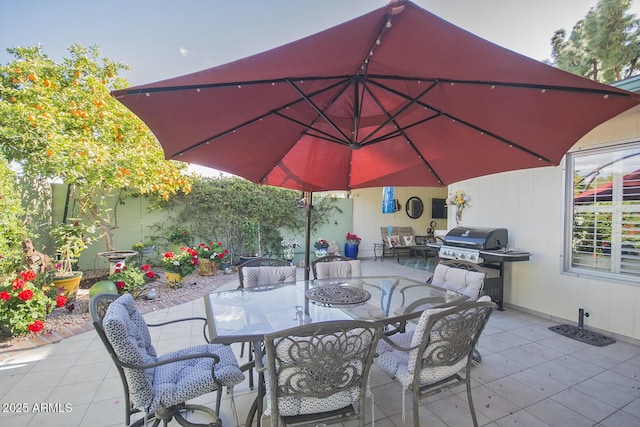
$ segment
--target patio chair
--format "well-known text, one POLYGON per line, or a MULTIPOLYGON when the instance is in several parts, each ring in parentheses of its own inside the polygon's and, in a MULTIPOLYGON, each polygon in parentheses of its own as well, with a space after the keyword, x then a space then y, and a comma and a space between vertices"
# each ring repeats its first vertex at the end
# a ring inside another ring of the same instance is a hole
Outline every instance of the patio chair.
POLYGON ((331 255, 315 259, 311 264, 314 279, 343 278, 362 277, 361 265, 361 261, 338 255, 331 255))
POLYGON ((238 366, 235 356, 229 346, 220 344, 205 344, 183 349, 159 356, 151 342, 148 326, 160 326, 183 321, 204 320, 203 335, 206 330, 206 318, 191 318, 179 319, 158 324, 146 324, 131 295, 127 293, 121 296, 110 294, 98 294, 91 299, 90 310, 95 329, 115 364, 123 385, 125 396, 125 425, 144 426, 151 420, 156 427, 163 421, 165 427, 173 418, 182 426, 208 426, 221 424, 218 415, 221 402, 221 391, 224 386, 231 387, 244 381, 244 375, 238 366), (208 407, 184 403, 189 400, 217 390, 215 412, 208 407), (183 416, 190 411, 201 411, 213 418, 213 424, 192 424, 183 416), (131 416, 142 411, 144 417, 131 424, 131 416))
POLYGON ((402 401, 402 416, 404 422, 405 412, 405 390, 411 390, 413 395, 413 427, 419 427, 419 400, 461 384, 466 384, 468 402, 474 426, 478 425, 471 392, 471 377, 472 355, 481 333, 496 306, 487 295, 476 301, 449 308, 428 309, 423 312, 415 330, 387 337, 383 336, 377 348, 378 356, 375 361, 382 369, 397 380, 403 386, 402 401))
MULTIPOLYGON (((454 260, 442 260, 436 267, 433 274, 426 282, 430 284, 451 291, 460 293, 467 296, 473 300, 477 300, 481 294, 486 276, 486 271, 483 267, 469 262, 454 260)), ((423 285, 413 285, 415 286, 405 287, 401 292, 401 307, 403 311, 408 312, 433 308, 437 305, 441 308, 445 306, 441 301, 437 301, 427 298, 411 301, 407 301, 406 292, 410 289, 416 286, 425 286, 423 285)))
MULTIPOLYGON (((287 261, 270 258, 255 258, 241 264, 237 267, 239 279, 239 288, 249 288, 278 283, 296 282, 296 278, 297 270, 295 266, 290 266, 287 261)), ((253 369, 249 369, 249 384, 251 390, 254 386, 253 369)), ((248 360, 251 364, 253 360, 253 350, 250 343, 248 354, 248 360)), ((244 357, 245 343, 241 343, 240 358, 244 357)))
POLYGON ((264 415, 271 416, 271 427, 289 424, 314 421, 312 425, 319 425, 318 420, 342 421, 349 419, 358 419, 361 427, 365 427, 365 396, 372 396, 368 386, 369 373, 377 344, 384 326, 380 323, 349 320, 344 321, 324 322, 301 326, 266 335, 264 343, 266 352, 264 358, 267 405, 264 415))
POLYGON ((426 282, 435 286, 467 295, 471 299, 475 300, 479 298, 482 292, 484 286, 484 282, 488 271, 480 265, 465 261, 455 260, 444 260, 437 265, 432 276, 426 282))
POLYGON ((255 258, 241 264, 237 267, 239 278, 239 288, 249 287, 253 287, 270 284, 286 282, 295 282, 297 270, 295 266, 290 266, 287 261, 270 258, 255 258))

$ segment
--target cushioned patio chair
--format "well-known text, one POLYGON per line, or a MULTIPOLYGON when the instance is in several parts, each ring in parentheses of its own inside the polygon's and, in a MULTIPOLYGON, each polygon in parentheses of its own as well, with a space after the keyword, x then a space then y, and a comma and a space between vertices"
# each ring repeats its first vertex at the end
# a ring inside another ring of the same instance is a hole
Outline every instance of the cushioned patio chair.
POLYGON ((477 300, 480 296, 482 292, 487 272, 485 268, 476 264, 470 262, 457 260, 442 260, 436 267, 432 276, 427 282, 435 286, 467 295, 470 299, 477 300))
POLYGON ((254 258, 237 266, 239 278, 239 288, 260 286, 270 284, 286 282, 295 282, 297 270, 295 266, 290 266, 288 262, 283 260, 268 258, 254 258))
POLYGON ((221 391, 224 386, 231 387, 243 381, 244 376, 230 347, 222 344, 207 344, 199 345, 158 356, 152 344, 148 326, 160 326, 183 321, 203 320, 205 324, 202 331, 206 331, 206 318, 191 318, 179 319, 158 324, 146 324, 131 295, 127 293, 121 296, 110 294, 99 294, 91 299, 90 310, 94 327, 115 364, 123 384, 125 395, 125 424, 139 426, 151 421, 157 427, 162 421, 165 427, 172 418, 184 426, 202 426, 221 425, 218 415, 221 402, 221 391), (206 406, 186 404, 186 401, 217 390, 216 407, 214 411, 206 406), (184 416, 191 411, 201 411, 213 418, 210 424, 192 424, 184 416), (143 417, 131 424, 131 416, 139 412, 143 412, 143 417))
POLYGON ((345 278, 362 277, 361 262, 362 261, 338 255, 331 255, 318 258, 311 262, 311 265, 314 279, 322 279, 345 278))
POLYGON ((271 416, 271 427, 289 424, 313 421, 312 425, 322 425, 317 422, 323 420, 334 422, 357 418, 361 427, 365 427, 365 395, 372 396, 368 388, 368 378, 377 343, 384 327, 381 323, 345 320, 346 321, 323 322, 301 326, 266 335, 264 343, 266 352, 263 359, 266 372, 266 385, 267 405, 264 416, 271 416))
MULTIPOLYGON (((296 278, 297 270, 295 266, 291 266, 287 261, 277 259, 260 257, 252 259, 241 264, 237 267, 239 279, 239 288, 251 288, 270 284, 296 282, 296 278)), ((254 389, 253 369, 249 369, 249 383, 250 389, 254 389)), ((253 350, 250 346, 248 357, 249 362, 253 362, 253 350)), ((244 357, 245 343, 241 343, 240 357, 244 357)))
POLYGON ((422 313, 415 330, 382 338, 377 349, 378 356, 374 362, 399 382, 403 386, 402 403, 402 416, 404 422, 405 410, 405 390, 411 390, 413 395, 413 425, 419 427, 419 399, 426 397, 462 384, 466 384, 468 401, 474 426, 478 425, 471 392, 471 379, 472 355, 479 337, 496 305, 486 295, 476 301, 448 308, 427 309, 422 313))

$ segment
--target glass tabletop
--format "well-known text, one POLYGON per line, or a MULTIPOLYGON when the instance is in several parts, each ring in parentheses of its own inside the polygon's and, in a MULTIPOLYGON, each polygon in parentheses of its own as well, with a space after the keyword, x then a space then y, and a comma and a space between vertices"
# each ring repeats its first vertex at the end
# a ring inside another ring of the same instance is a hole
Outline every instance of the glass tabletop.
POLYGON ((418 317, 424 309, 436 306, 455 305, 468 298, 464 295, 400 276, 378 276, 347 279, 330 279, 285 283, 252 288, 216 292, 203 296, 210 335, 212 341, 227 344, 243 341, 259 341, 268 333, 310 323, 337 320, 368 320, 394 324, 418 317))

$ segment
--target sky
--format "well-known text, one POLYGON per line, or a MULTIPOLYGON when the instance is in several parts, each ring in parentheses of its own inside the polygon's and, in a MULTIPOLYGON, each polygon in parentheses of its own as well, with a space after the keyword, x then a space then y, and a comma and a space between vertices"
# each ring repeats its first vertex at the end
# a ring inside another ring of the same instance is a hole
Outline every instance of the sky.
MULTIPOLYGON (((0 63, 5 64, 13 59, 5 50, 11 47, 41 45, 45 53, 56 61, 66 56, 68 46, 78 43, 84 46, 98 45, 102 55, 113 61, 128 64, 130 71, 122 74, 133 85, 148 83, 216 66, 287 43, 336 25, 386 5, 387 0, 103 0, 0 0, 0 63)), ((597 0, 413 0, 420 6, 456 25, 501 46, 540 61, 551 58, 551 39, 556 29, 565 28, 569 34, 577 21, 584 18, 589 9, 597 4, 597 0)), ((633 2, 630 11, 640 17, 640 3, 633 2)))

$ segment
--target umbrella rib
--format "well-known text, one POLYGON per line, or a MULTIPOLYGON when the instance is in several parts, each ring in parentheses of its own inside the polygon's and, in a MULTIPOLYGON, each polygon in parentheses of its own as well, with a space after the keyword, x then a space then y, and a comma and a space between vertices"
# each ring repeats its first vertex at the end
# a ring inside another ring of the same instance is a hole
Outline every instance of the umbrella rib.
POLYGON ((293 81, 288 81, 289 85, 291 85, 298 94, 315 110, 317 114, 321 117, 337 132, 344 138, 344 141, 349 141, 349 139, 345 133, 327 116, 325 114, 293 81))
POLYGON ((393 15, 401 12, 405 9, 403 5, 398 8, 391 8, 384 16, 383 22, 374 41, 371 46, 366 56, 363 60, 360 68, 365 72, 361 73, 358 73, 354 81, 354 112, 352 134, 352 144, 355 144, 358 140, 358 136, 360 128, 361 114, 361 107, 364 103, 364 95, 366 87, 369 66, 370 62, 369 60, 373 55, 376 48, 381 44, 381 40, 384 35, 392 26, 393 15), (359 87, 361 83, 363 89, 361 93, 359 87), (362 95, 359 97, 359 93, 362 95))
MULTIPOLYGON (((428 104, 418 100, 416 100, 416 104, 433 111, 456 122, 475 130, 487 135, 513 148, 516 148, 543 161, 553 164, 551 160, 542 155, 524 147, 510 140, 478 126, 436 108, 428 104)), ((411 98, 405 94, 374 81, 370 82, 379 87, 411 101, 411 98)))
MULTIPOLYGON (((398 116, 405 112, 408 108, 415 104, 418 100, 420 98, 433 89, 438 84, 434 82, 433 84, 428 87, 423 91, 416 97, 412 98, 408 97, 405 98, 411 101, 406 104, 398 111, 392 115, 386 110, 372 92, 367 88, 366 89, 372 97, 376 102, 380 108, 388 117, 386 121, 381 124, 362 141, 361 140, 361 145, 367 142, 371 136, 375 134, 390 122, 394 122, 394 125, 398 126, 398 124, 395 120, 398 116)), ((376 82, 371 82, 374 84, 376 82)))
MULTIPOLYGON (((239 87, 252 85, 284 83, 294 80, 317 81, 338 79, 345 80, 353 79, 353 75, 339 75, 335 76, 321 76, 287 77, 259 80, 239 81, 219 83, 208 83, 160 87, 132 88, 115 90, 110 93, 117 99, 127 95, 136 95, 193 90, 195 91, 205 89, 231 87, 235 86, 239 87)), ((623 93, 613 90, 590 88, 583 88, 567 86, 548 85, 528 83, 470 80, 462 80, 439 78, 430 78, 387 75, 369 74, 368 79, 390 80, 417 81, 447 83, 516 88, 591 93, 606 96, 630 97, 634 94, 623 93)))
MULTIPOLYGON (((460 84, 484 86, 493 87, 491 86, 499 87, 529 89, 534 89, 542 91, 550 90, 564 92, 573 92, 584 93, 607 96, 615 96, 627 98, 635 95, 632 93, 622 93, 613 89, 604 89, 554 85, 549 85, 530 83, 507 82, 475 80, 463 80, 440 78, 429 78, 383 75, 369 75, 369 79, 384 80, 399 80, 421 82, 431 82, 447 84, 460 84)), ((386 88, 386 86, 379 84, 382 87, 386 88)))
POLYGON ((308 130, 316 132, 316 134, 308 133, 306 131, 304 132, 312 137, 322 139, 328 141, 337 143, 341 145, 347 145, 344 141, 339 139, 328 133, 321 130, 315 128, 310 125, 281 113, 280 111, 272 111, 271 113, 299 125, 304 128, 308 130))
MULTIPOLYGON (((253 123, 257 122, 271 115, 276 115, 290 120, 294 120, 279 112, 280 110, 284 110, 306 100, 304 96, 288 103, 280 106, 275 109, 246 121, 232 128, 223 131, 215 135, 209 137, 173 154, 170 158, 176 158, 203 145, 205 145, 225 136, 253 123)), ((351 80, 351 76, 346 76, 348 77, 325 88, 316 91, 305 96, 312 97, 332 89, 345 83, 351 80)), ((297 122, 304 127, 315 130, 317 132, 323 132, 313 128, 302 122, 297 122)), ((288 82, 288 80, 283 80, 284 82, 288 82)), ((340 141, 339 139, 335 139, 335 141, 340 141)))
MULTIPOLYGON (((392 135, 398 134, 405 138, 416 154, 428 170, 442 186, 442 180, 430 164, 425 158, 405 132, 406 127, 404 128, 397 123, 395 119, 398 115, 391 116, 387 110, 382 105, 377 97, 373 93, 369 91, 372 98, 388 118, 387 123, 391 122, 395 125, 397 130, 388 134, 388 137, 378 140, 378 142, 392 138, 392 135)), ((430 90, 434 85, 430 86, 432 87, 426 89, 423 94, 430 90)), ((438 115, 425 119, 430 120, 438 115)), ((409 105, 413 105, 412 101, 409 105)))

